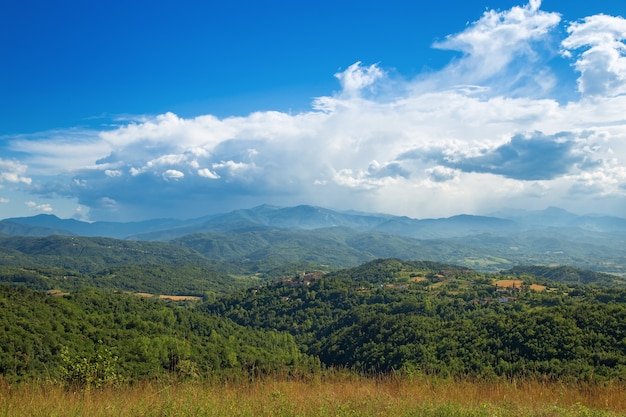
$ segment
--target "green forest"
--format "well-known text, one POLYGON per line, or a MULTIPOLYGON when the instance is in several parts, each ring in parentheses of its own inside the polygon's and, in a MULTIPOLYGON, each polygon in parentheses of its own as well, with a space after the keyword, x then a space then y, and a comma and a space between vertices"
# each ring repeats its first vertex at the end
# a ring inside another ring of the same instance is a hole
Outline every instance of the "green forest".
POLYGON ((260 329, 275 329, 292 334, 304 353, 319 358, 324 365, 347 367, 368 373, 400 370, 456 376, 473 376, 478 377, 540 375, 552 378, 624 378, 626 374, 626 289, 564 283, 525 273, 492 275, 430 262, 413 262, 388 259, 374 261, 355 268, 335 272, 311 281, 301 278, 278 282, 256 289, 235 293, 198 307, 210 313, 229 318, 244 326, 260 329), (505 283, 512 277, 519 282, 517 287, 495 286, 499 282, 505 283))
POLYGON ((160 300, 115 292, 85 288, 66 295, 51 295, 44 292, 1 285, 0 290, 0 316, 3 324, 1 329, 0 374, 9 378, 51 379, 81 384, 129 381, 168 375, 187 378, 194 378, 213 372, 228 370, 234 371, 267 372, 299 366, 304 367, 306 361, 291 335, 285 332, 257 330, 241 326, 228 319, 203 313, 199 310, 160 300))
POLYGON ((626 288, 618 276, 568 267, 522 266, 492 274, 439 262, 378 259, 350 268, 332 268, 304 262, 268 266, 265 270, 250 270, 243 259, 241 264, 210 261, 194 250, 164 243, 133 242, 98 238, 55 237, 6 239, 1 251, 0 284, 0 375, 9 380, 48 380, 81 385, 99 385, 159 378, 200 379, 217 375, 257 375, 275 373, 307 375, 326 369, 347 369, 366 374, 393 373, 442 375, 446 377, 511 378, 526 376, 573 380, 626 380, 626 288))

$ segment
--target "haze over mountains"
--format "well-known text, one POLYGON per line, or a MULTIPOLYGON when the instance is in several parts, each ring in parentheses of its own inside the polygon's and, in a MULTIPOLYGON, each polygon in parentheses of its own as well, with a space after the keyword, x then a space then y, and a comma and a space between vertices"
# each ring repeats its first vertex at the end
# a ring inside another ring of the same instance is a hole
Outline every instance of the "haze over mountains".
POLYGON ((354 212, 341 212, 313 206, 280 207, 264 205, 249 209, 245 209, 188 220, 160 219, 128 223, 102 222, 89 223, 47 215, 0 220, 0 233, 4 235, 4 243, 12 236, 44 237, 57 235, 112 238, 137 241, 158 241, 192 249, 213 262, 245 263, 250 270, 267 270, 288 263, 349 267, 374 259, 388 257, 445 262, 485 271, 503 270, 518 265, 566 265, 623 275, 626 264, 626 218, 587 215, 580 216, 555 207, 540 211, 508 211, 489 216, 461 215, 437 219, 417 219, 381 214, 354 212))
POLYGON ((85 222, 72 219, 61 219, 53 215, 42 214, 30 217, 11 218, 0 221, 0 233, 27 236, 45 236, 53 234, 109 237, 121 239, 154 240, 166 240, 192 233, 235 232, 274 229, 307 230, 336 227, 345 227, 360 231, 377 232, 423 239, 460 237, 484 233, 503 234, 548 228, 573 228, 591 232, 608 233, 626 233, 626 218, 588 215, 577 215, 562 209, 552 207, 539 211, 529 211, 517 210, 501 211, 490 216, 460 215, 445 218, 429 219, 414 219, 409 217, 357 212, 344 212, 306 205, 291 207, 282 207, 263 205, 254 208, 239 210, 187 220, 165 219, 156 219, 137 222, 85 222))

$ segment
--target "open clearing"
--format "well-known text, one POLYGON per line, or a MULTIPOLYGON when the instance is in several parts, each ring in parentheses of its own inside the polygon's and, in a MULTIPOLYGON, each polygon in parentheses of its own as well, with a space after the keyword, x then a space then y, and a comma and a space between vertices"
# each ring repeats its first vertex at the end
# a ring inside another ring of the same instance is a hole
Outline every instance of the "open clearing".
MULTIPOLYGON (((202 301, 202 298, 197 296, 187 296, 167 295, 159 295, 158 298, 161 299, 175 301, 202 301)), ((156 296, 154 294, 146 293, 136 293, 134 294, 141 297, 145 297, 147 298, 156 296)))

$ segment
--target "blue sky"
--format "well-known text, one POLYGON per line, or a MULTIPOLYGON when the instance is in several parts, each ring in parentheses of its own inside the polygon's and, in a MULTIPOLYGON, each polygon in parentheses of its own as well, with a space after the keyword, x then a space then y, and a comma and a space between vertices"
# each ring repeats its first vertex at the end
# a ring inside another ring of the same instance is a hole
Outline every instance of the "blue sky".
POLYGON ((313 204, 331 208, 386 212, 420 218, 467 213, 484 214, 508 207, 534 209, 557 206, 579 213, 600 213, 624 216, 626 205, 626 29, 624 0, 576 2, 558 0, 431 2, 399 1, 233 2, 165 1, 103 2, 7 0, 0 8, 0 218, 48 213, 85 220, 134 220, 157 217, 188 218, 266 203, 280 205, 313 204))

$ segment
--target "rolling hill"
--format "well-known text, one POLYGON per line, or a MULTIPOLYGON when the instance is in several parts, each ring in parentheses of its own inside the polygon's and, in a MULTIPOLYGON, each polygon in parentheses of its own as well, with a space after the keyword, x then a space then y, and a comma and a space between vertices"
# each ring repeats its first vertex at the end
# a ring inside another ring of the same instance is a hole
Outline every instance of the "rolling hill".
MULTIPOLYGON (((110 261, 118 262, 135 249, 146 253, 145 262, 174 262, 202 264, 208 260, 230 263, 242 272, 265 272, 286 264, 302 264, 325 265, 330 268, 348 267, 380 257, 395 257, 403 259, 424 259, 457 264, 483 271, 497 271, 519 265, 568 265, 597 271, 624 274, 626 270, 626 219, 602 216, 580 216, 555 208, 532 212, 510 211, 491 216, 460 215, 441 219, 419 219, 381 214, 342 212, 311 206, 281 207, 265 205, 187 220, 161 219, 130 223, 83 222, 46 215, 9 219, 0 222, 0 232, 17 238, 12 244, 7 236, 0 241, 0 251, 20 250, 16 246, 24 236, 57 236, 56 240, 40 243, 44 247, 55 248, 64 235, 90 237, 95 240, 82 246, 83 250, 101 251, 103 238, 124 238, 124 243, 117 243, 96 255, 109 258, 94 263, 92 271, 110 261), (156 253, 170 259, 164 261, 149 258, 156 253), (194 252, 179 252, 186 247, 194 252)), ((55 253, 65 256, 66 264, 81 271, 89 267, 77 257, 76 245, 55 253)), ((42 257, 44 253, 35 251, 29 255, 42 257)))

